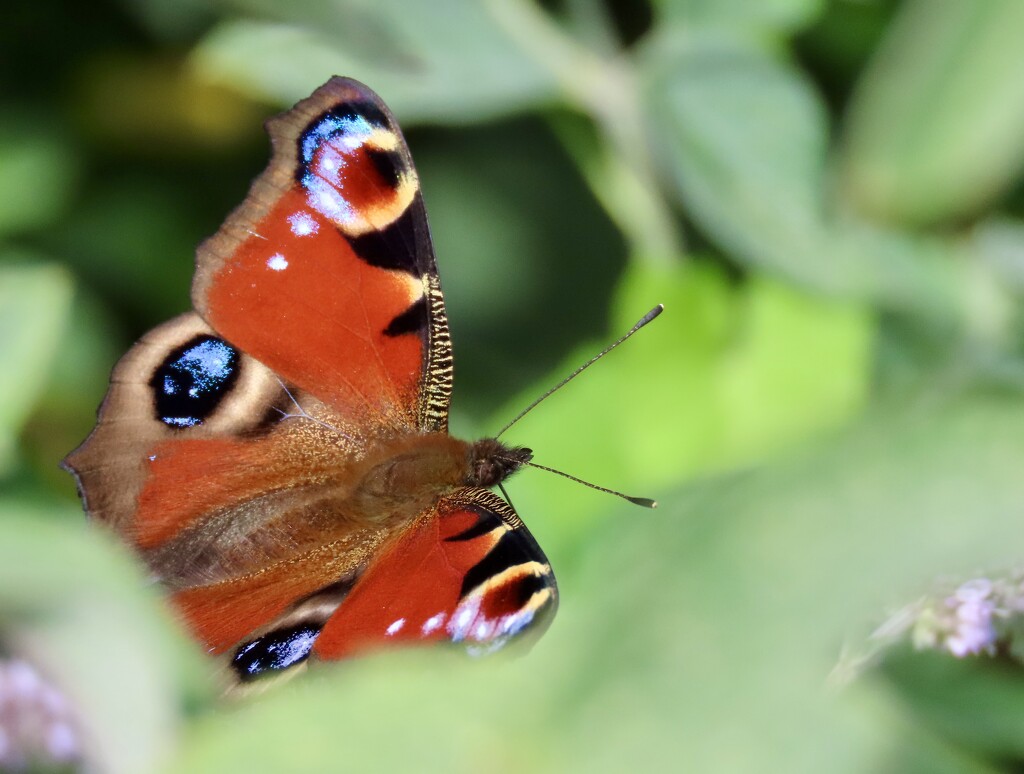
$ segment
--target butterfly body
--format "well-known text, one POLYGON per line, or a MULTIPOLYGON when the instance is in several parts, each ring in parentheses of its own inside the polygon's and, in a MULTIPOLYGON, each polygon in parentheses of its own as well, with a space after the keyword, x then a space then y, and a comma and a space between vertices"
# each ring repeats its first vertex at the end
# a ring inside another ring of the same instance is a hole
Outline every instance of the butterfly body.
POLYGON ((64 463, 75 475, 88 513, 128 541, 168 591, 184 620, 209 651, 226 656, 238 681, 286 670, 310 658, 337 659, 392 642, 455 641, 488 651, 551 617, 558 595, 547 560, 512 508, 488 490, 530 460, 531 452, 490 439, 469 443, 446 433, 453 364, 444 304, 415 168, 395 121, 378 96, 356 81, 336 77, 269 125, 275 155, 243 203, 198 251, 191 311, 149 332, 118 362, 94 432, 64 463))

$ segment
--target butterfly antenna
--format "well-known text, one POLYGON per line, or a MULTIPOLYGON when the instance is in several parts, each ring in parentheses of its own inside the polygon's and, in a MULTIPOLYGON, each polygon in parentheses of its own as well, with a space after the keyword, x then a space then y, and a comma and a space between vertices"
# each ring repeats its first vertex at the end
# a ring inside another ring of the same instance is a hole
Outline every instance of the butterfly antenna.
POLYGON ((515 507, 510 498, 502 483, 499 481, 497 484, 499 489, 506 501, 511 506, 513 510, 516 510, 515 507))
POLYGON ((524 464, 528 466, 556 474, 583 485, 596 490, 617 496, 639 506, 653 509, 657 507, 657 503, 654 499, 630 496, 620 492, 588 482, 579 478, 556 469, 528 461, 524 464))
MULTIPOLYGON (((566 377, 535 400, 502 428, 493 438, 498 438, 544 400, 560 389, 581 373, 628 339, 634 334, 661 314, 664 308, 663 304, 659 304, 640 319, 629 331, 592 358, 580 366, 566 377)), ((633 500, 617 492, 610 493, 633 500)), ((597 489, 602 489, 590 484, 586 484, 597 489)))

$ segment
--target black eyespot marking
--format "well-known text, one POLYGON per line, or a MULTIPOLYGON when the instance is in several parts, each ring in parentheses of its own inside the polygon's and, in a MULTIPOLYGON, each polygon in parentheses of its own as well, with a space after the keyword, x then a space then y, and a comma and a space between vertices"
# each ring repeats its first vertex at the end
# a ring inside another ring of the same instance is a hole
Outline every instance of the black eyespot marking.
POLYGON ((490 533, 494 530, 496 524, 493 520, 485 518, 480 518, 476 524, 456 535, 446 538, 444 542, 454 542, 469 541, 490 533))
POLYGON ((497 575, 512 567, 534 558, 526 555, 520 538, 512 531, 504 533, 497 543, 486 556, 466 573, 460 593, 461 598, 492 577, 497 575))
POLYGON ((418 194, 400 216, 383 229, 371 231, 356 237, 348 237, 350 244, 357 255, 370 265, 386 269, 406 271, 418 277, 422 275, 422 271, 415 261, 418 252, 417 225, 425 222, 422 212, 422 200, 418 194))
POLYGON ((427 306, 425 297, 421 297, 404 312, 394 318, 384 331, 385 336, 394 337, 409 333, 418 332, 426 329, 428 322, 427 306))
POLYGON ((401 154, 395 150, 385 150, 370 147, 364 152, 385 184, 394 189, 398 188, 402 173, 406 170, 406 164, 401 154))
POLYGON ((513 585, 506 590, 506 594, 512 606, 516 608, 521 608, 525 606, 535 594, 540 592, 549 586, 547 582, 541 575, 523 575, 515 581, 513 585))
POLYGON ((221 339, 208 335, 202 335, 173 350, 153 374, 150 385, 154 392, 156 417, 171 428, 186 428, 200 424, 211 415, 236 382, 239 374, 239 356, 237 351, 221 339))
POLYGON ((232 665, 241 681, 251 681, 268 672, 281 671, 302 662, 308 658, 316 639, 320 633, 321 627, 305 623, 271 632, 241 646, 232 659, 232 665))

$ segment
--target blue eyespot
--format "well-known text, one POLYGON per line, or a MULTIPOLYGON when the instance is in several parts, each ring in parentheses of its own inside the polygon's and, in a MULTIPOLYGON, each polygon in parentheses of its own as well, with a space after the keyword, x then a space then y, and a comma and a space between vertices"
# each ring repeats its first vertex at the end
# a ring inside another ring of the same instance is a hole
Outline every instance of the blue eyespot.
POLYGON ((241 646, 232 659, 232 664, 239 678, 243 681, 251 680, 267 672, 284 670, 307 659, 321 630, 319 626, 308 624, 299 625, 270 632, 241 646))
POLYGON ((185 428, 199 425, 214 412, 221 401, 229 392, 238 376, 239 368, 238 351, 222 340, 207 334, 195 338, 171 352, 155 372, 150 383, 154 394, 157 419, 172 427, 185 428))

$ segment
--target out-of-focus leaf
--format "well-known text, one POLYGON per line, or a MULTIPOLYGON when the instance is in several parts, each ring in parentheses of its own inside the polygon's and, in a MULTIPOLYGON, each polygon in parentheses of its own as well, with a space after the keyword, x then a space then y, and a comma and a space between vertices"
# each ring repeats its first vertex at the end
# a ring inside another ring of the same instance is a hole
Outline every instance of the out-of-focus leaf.
POLYGON ((829 213, 824 189, 826 130, 823 105, 799 72, 751 48, 708 36, 690 45, 675 44, 651 52, 647 64, 648 102, 655 145, 667 160, 666 176, 687 212, 731 257, 748 262, 806 286, 848 298, 874 300, 888 308, 929 317, 943 324, 965 317, 968 300, 964 296, 969 284, 957 262, 958 248, 939 239, 888 230, 829 213))
POLYGON ((656 0, 655 4, 663 21, 672 24, 677 24, 691 29, 702 26, 716 26, 737 28, 743 30, 757 30, 766 29, 783 32, 800 28, 810 23, 822 12, 823 0, 656 0))
POLYGON ((56 130, 54 124, 41 116, 20 115, 7 110, 0 118, 0 234, 40 227, 53 219, 66 204, 77 183, 79 160, 56 130))
POLYGON ((1017 293, 1024 293, 1024 222, 1006 217, 996 217, 981 223, 972 232, 970 245, 975 256, 991 267, 995 273, 1017 293))
MULTIPOLYGON (((402 656, 321 669, 233 714, 205 718, 191 738, 177 771, 325 769, 342 758, 357 768, 465 771, 488 767, 512 771, 727 771, 854 772, 892 770, 888 762, 917 762, 912 771, 942 770, 926 763, 942 759, 943 745, 907 731, 914 725, 876 682, 864 682, 835 695, 824 689, 845 637, 877 620, 884 603, 905 598, 936 575, 1014 559, 1024 541, 1021 518, 1024 415, 1020 399, 977 396, 949 404, 879 413, 863 426, 747 475, 734 476, 666 497, 659 512, 644 513, 622 507, 619 518, 589 531, 582 567, 562 566, 562 606, 552 628, 525 659, 469 664, 438 656, 402 656)), ((557 506, 533 515, 532 524, 563 517, 557 506)), ((984 771, 966 761, 960 771, 984 771)))
POLYGON ((75 270, 96 292, 114 300, 140 320, 149 321, 184 311, 189 305, 189 289, 194 266, 192 256, 203 235, 195 233, 197 226, 187 218, 187 208, 173 189, 157 180, 137 175, 117 177, 94 187, 90 200, 79 208, 58 236, 58 244, 75 270))
POLYGON ((52 491, 62 491, 70 497, 76 493, 71 475, 58 467, 58 462, 85 438, 95 422, 97 407, 105 394, 112 366, 129 344, 98 301, 80 289, 75 295, 64 331, 57 348, 47 385, 41 392, 31 419, 22 435, 24 456, 33 463, 38 480, 48 483, 52 491))
POLYGON ((1024 5, 1016 0, 990 0, 978 3, 962 3, 955 0, 915 0, 906 4, 864 75, 850 112, 843 167, 845 193, 860 210, 885 222, 926 223, 966 214, 1014 183, 1024 162, 1024 48, 1020 44, 1024 21, 1024 5))
POLYGON ((206 0, 123 0, 122 4, 133 16, 144 24, 151 34, 169 42, 193 38, 201 29, 209 24, 214 12, 212 4, 206 0))
POLYGON ((214 29, 194 53, 194 62, 203 74, 281 104, 292 104, 334 74, 352 76, 372 86, 407 123, 419 121, 473 121, 517 112, 551 100, 556 92, 553 76, 524 54, 490 14, 486 5, 470 0, 444 0, 427 4, 406 0, 364 3, 351 0, 319 9, 317 23, 302 15, 299 5, 270 3, 254 0, 247 3, 275 21, 231 20, 214 29))
POLYGON ((0 256, 0 390, 0 475, 11 465, 16 438, 45 385, 65 326, 72 296, 72 284, 67 272, 57 265, 36 262, 30 256, 8 252, 0 256), (17 260, 19 265, 2 265, 17 260))
MULTIPOLYGON (((662 270, 634 267, 626 276, 614 308, 614 334, 624 331, 658 301, 666 305, 664 314, 630 342, 545 403, 503 438, 533 448, 537 461, 628 493, 647 496, 679 480, 747 464, 844 422, 861 408, 868 388, 873 323, 870 314, 861 307, 813 298, 758 276, 745 285, 732 286, 719 270, 699 264, 682 269, 662 270)), ((511 494, 524 514, 544 513, 541 529, 547 545, 574 544, 593 523, 594 498, 604 497, 542 473, 527 470, 510 483, 511 494)), ((510 416, 557 378, 601 348, 598 342, 579 349, 558 371, 499 414, 510 416)))
POLYGON ((885 3, 829 2, 823 8, 820 17, 794 42, 804 69, 813 73, 818 84, 837 102, 844 102, 862 68, 875 49, 893 15, 893 5, 885 3))
POLYGON ((148 58, 136 55, 109 54, 94 58, 81 68, 76 79, 76 107, 84 128, 98 140, 116 148, 119 157, 137 153, 147 159, 161 159, 232 151, 262 137, 261 126, 266 110, 240 95, 236 90, 200 77, 179 58, 148 58))
POLYGON ((882 671, 924 724, 940 737, 951 739, 969 748, 983 751, 997 761, 1024 758, 1024 672, 1016 661, 981 656, 957 659, 948 654, 932 652, 913 652, 907 647, 888 653, 882 665, 882 671))
POLYGON ((159 609, 138 568, 95 527, 88 525, 76 509, 35 505, 0 499, 0 620, 6 645, 38 664, 67 694, 86 732, 87 757, 98 764, 98 770, 131 774, 152 770, 168 753, 176 737, 185 669, 199 672, 198 661, 188 663, 190 648, 159 609))
POLYGON ((694 40, 669 40, 649 53, 646 64, 647 102, 656 149, 667 163, 666 174, 689 214, 735 257, 761 264, 826 289, 846 287, 850 270, 843 256, 832 255, 823 249, 827 242, 824 224, 823 185, 826 133, 824 108, 799 72, 753 49, 706 35, 694 40))

